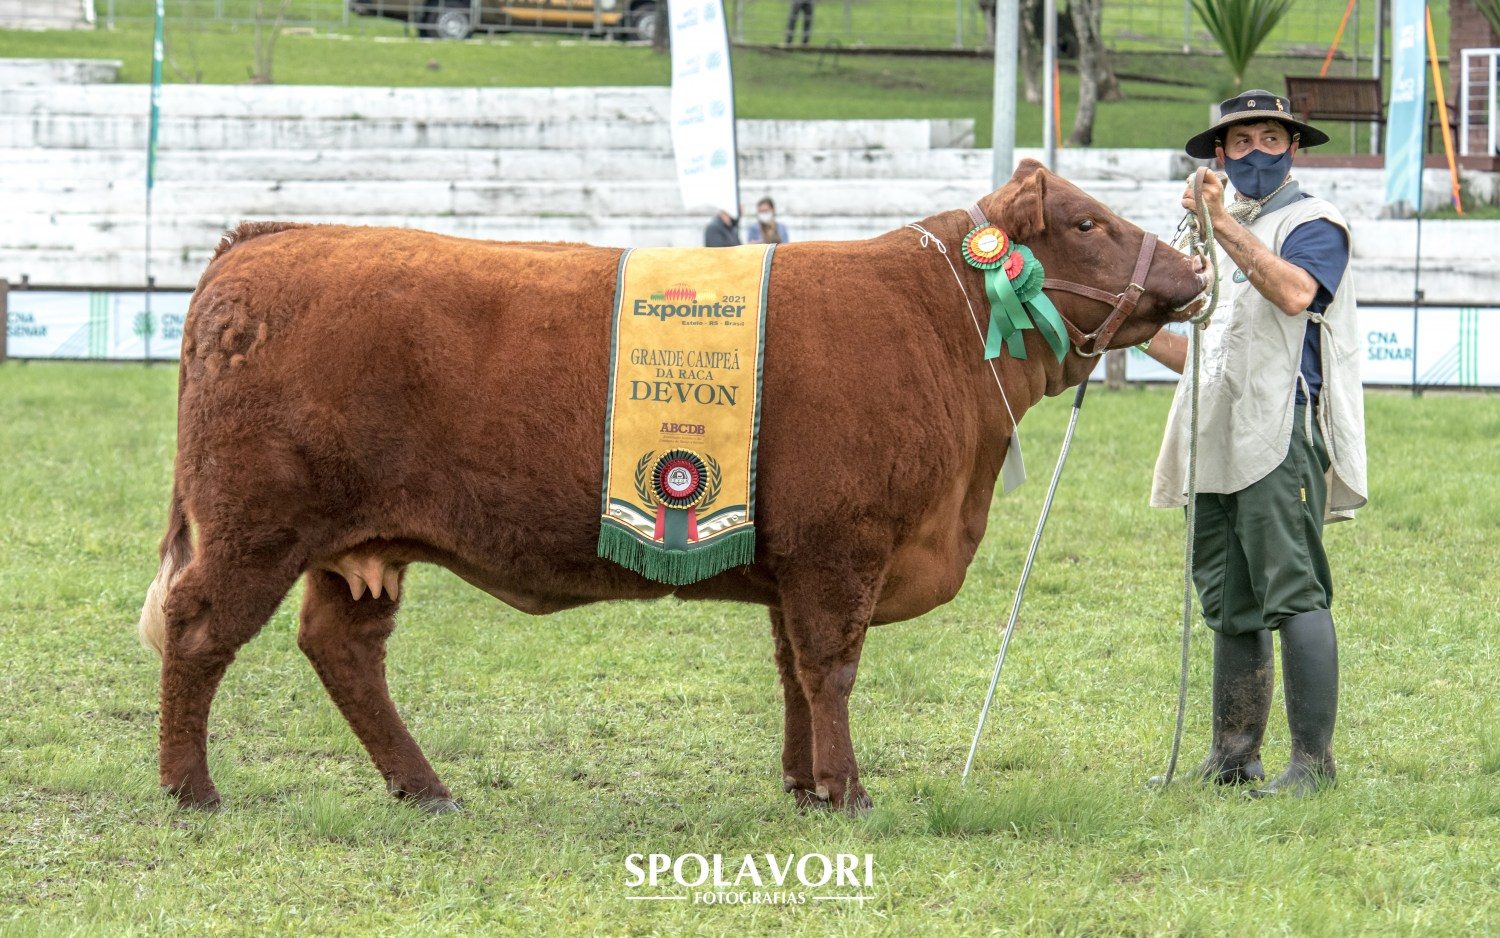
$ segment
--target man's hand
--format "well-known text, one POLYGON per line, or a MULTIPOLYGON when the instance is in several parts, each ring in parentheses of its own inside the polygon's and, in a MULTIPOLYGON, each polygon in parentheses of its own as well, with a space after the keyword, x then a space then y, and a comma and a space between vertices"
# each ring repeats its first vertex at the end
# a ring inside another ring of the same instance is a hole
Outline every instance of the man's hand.
POLYGON ((1202 192, 1203 200, 1207 205, 1211 221, 1217 225, 1225 213, 1224 204, 1224 184, 1222 178, 1215 173, 1205 168, 1200 168, 1188 181, 1181 201, 1182 207, 1197 216, 1198 212, 1198 203, 1194 193, 1194 183, 1198 176, 1203 176, 1202 192))

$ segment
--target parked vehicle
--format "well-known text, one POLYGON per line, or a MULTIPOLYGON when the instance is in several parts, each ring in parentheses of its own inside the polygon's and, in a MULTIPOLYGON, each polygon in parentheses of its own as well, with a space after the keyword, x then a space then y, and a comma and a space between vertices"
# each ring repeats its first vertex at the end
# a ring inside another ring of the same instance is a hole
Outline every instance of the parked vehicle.
POLYGON ((420 35, 442 39, 464 39, 476 32, 551 31, 619 36, 626 39, 650 40, 654 34, 657 11, 657 0, 349 0, 349 10, 359 15, 388 17, 412 23, 420 35))

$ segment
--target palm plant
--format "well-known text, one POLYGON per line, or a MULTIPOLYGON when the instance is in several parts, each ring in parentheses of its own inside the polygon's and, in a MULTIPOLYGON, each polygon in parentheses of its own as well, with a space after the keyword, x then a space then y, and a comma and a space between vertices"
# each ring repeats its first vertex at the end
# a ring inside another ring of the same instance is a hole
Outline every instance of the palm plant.
POLYGON ((1474 4, 1488 21, 1495 32, 1500 34, 1500 0, 1474 0, 1474 4))
POLYGON ((1242 89, 1244 75, 1249 63, 1261 44, 1291 8, 1293 0, 1192 0, 1192 5, 1198 16, 1220 47, 1233 72, 1236 91, 1242 89))

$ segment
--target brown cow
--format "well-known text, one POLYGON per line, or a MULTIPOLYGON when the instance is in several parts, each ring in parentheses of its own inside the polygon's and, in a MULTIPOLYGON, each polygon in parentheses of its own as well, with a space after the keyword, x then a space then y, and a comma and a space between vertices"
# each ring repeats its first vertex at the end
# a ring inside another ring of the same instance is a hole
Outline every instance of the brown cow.
POLYGON ((767 606, 785 701, 784 782, 799 804, 861 809, 871 803, 859 779, 846 710, 867 626, 917 617, 955 597, 980 540, 1012 425, 994 382, 999 374, 1017 421, 1027 408, 1084 380, 1097 359, 1077 354, 1076 342, 1128 347, 1178 319, 1203 288, 1187 257, 1154 241, 1067 182, 1030 161, 979 207, 1042 260, 1050 277, 1084 283, 1052 294, 1076 343, 1060 364, 1031 329, 1025 361, 1003 355, 991 372, 963 295, 986 313, 981 274, 959 260, 958 243, 973 223, 964 211, 945 211, 922 222, 954 257, 963 288, 940 253, 906 228, 862 242, 787 244, 775 254, 767 315, 755 563, 680 589, 645 579, 596 555, 612 300, 619 250, 578 245, 533 245, 472 241, 409 230, 266 224, 244 225, 226 238, 200 281, 187 319, 180 365, 178 446, 168 528, 140 629, 162 654, 160 768, 162 784, 188 806, 218 802, 206 759, 207 720, 216 688, 238 649, 260 629, 300 575, 307 578, 298 642, 393 792, 435 811, 455 804, 400 718, 388 692, 383 663, 408 563, 437 563, 517 609, 537 615, 601 600, 666 596, 743 601, 767 606), (1110 317, 1112 297, 1129 283, 1139 255, 1152 262, 1141 299, 1112 336, 1084 337, 1110 317))

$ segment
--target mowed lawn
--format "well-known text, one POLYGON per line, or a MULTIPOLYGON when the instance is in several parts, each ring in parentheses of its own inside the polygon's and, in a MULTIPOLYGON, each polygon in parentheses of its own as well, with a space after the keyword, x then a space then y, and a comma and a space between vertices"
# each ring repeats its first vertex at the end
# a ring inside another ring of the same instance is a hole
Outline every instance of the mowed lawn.
MULTIPOLYGON (((1368 395, 1373 502, 1357 522, 1330 530, 1345 677, 1339 732, 1340 786, 1315 800, 1263 802, 1184 784, 1154 795, 1141 782, 1165 764, 1175 693, 1181 516, 1144 507, 1151 468, 1170 395, 1161 388, 1089 395, 975 777, 966 793, 956 786, 1008 603, 1067 415, 1067 398, 1047 401, 1022 423, 1032 481, 993 505, 990 530, 960 598, 919 621, 879 628, 869 639, 852 709, 854 738, 877 809, 865 818, 799 814, 779 788, 780 702, 764 610, 719 604, 612 604, 530 619, 433 568, 414 569, 389 662, 398 703, 464 812, 426 818, 393 801, 295 645, 295 594, 228 672, 213 715, 210 759, 226 804, 219 814, 178 813, 156 789, 157 658, 137 645, 134 626, 164 523, 173 443, 175 367, 11 363, 0 367, 2 486, 0 504, 0 933, 667 933, 1474 934, 1500 931, 1500 620, 1493 577, 1500 557, 1500 396, 1381 392, 1368 395), (872 853, 875 879, 867 901, 748 907, 629 901, 625 856, 646 853, 872 853)), ((1184 764, 1200 757, 1208 730, 1208 641, 1197 630, 1184 764)), ((1288 742, 1279 696, 1265 755, 1272 772, 1285 764, 1288 742)))

